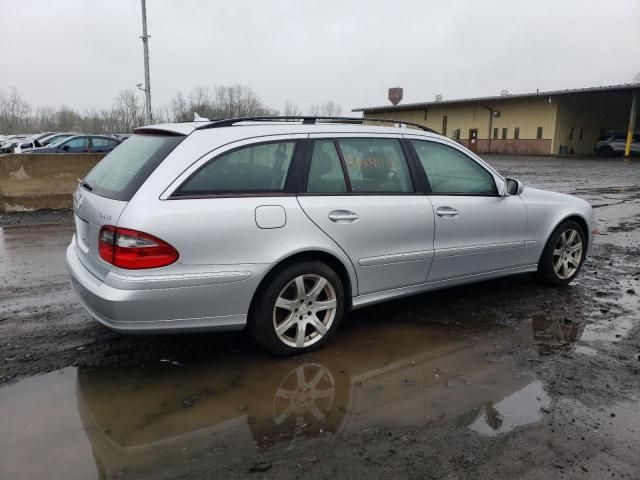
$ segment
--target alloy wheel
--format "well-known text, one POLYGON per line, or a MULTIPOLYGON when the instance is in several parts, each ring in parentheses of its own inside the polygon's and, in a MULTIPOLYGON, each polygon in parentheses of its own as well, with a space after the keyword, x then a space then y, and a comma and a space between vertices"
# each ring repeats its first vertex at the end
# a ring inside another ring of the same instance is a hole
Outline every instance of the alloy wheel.
POLYGON ((582 238, 577 230, 572 228, 564 231, 559 237, 553 251, 553 267, 558 278, 565 280, 573 276, 578 269, 582 260, 583 248, 582 238))
POLYGON ((281 291, 276 300, 273 312, 273 325, 277 336, 286 345, 296 348, 304 348, 314 344, 327 334, 335 319, 337 308, 337 299, 335 289, 327 279, 320 275, 314 274, 304 274, 298 276, 289 282, 281 291))

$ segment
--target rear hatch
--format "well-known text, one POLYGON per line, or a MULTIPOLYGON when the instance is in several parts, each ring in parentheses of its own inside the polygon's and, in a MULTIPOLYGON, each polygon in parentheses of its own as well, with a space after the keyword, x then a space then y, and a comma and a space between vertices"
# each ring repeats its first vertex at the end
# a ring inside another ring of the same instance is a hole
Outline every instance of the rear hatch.
POLYGON ((153 134, 135 135, 117 147, 101 160, 79 184, 73 198, 76 230, 75 238, 78 256, 83 265, 102 281, 113 267, 99 257, 98 240, 101 228, 106 225, 117 226, 118 219, 136 192, 154 170, 185 137, 184 135, 166 134, 153 134))

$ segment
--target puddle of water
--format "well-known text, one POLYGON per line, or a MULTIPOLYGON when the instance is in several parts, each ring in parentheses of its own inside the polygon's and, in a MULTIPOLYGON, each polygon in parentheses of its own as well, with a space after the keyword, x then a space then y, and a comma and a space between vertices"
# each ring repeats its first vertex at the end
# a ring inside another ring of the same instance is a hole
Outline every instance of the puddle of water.
POLYGON ((519 426, 537 422, 542 418, 543 413, 541 409, 547 409, 551 403, 551 399, 544 390, 542 383, 538 381, 534 381, 496 403, 487 402, 482 407, 477 417, 467 428, 486 436, 493 436, 510 431, 519 426))
POLYGON ((579 337, 584 329, 584 323, 576 320, 570 320, 562 318, 550 318, 540 315, 536 315, 531 318, 531 322, 533 331, 533 336, 540 354, 547 354, 555 352, 559 350, 569 350, 579 337))
POLYGON ((136 478, 152 478, 159 472, 182 472, 194 456, 221 449, 231 455, 241 450, 250 450, 327 432, 347 433, 375 426, 421 426, 436 421, 476 418, 479 406, 493 405, 503 419, 497 433, 535 420, 529 411, 509 406, 530 397, 543 399, 541 405, 547 404, 545 393, 530 377, 513 374, 514 360, 486 361, 494 346, 490 336, 478 330, 463 329, 453 330, 445 326, 396 322, 378 323, 349 328, 328 348, 304 358, 276 359, 257 353, 227 356, 214 361, 172 366, 171 359, 145 367, 70 369, 30 378, 0 389, 0 477, 17 479, 46 478, 117 478, 122 471, 136 478))

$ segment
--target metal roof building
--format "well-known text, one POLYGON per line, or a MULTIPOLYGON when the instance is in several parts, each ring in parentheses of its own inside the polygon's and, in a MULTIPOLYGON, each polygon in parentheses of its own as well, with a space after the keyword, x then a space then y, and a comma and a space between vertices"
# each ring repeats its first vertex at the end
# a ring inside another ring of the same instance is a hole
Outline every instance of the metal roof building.
POLYGON ((380 106, 354 109, 367 117, 403 120, 421 124, 458 141, 476 152, 482 153, 555 154, 591 154, 599 136, 611 132, 628 132, 633 98, 639 98, 640 83, 585 88, 559 90, 521 94, 504 94, 493 96, 380 106))

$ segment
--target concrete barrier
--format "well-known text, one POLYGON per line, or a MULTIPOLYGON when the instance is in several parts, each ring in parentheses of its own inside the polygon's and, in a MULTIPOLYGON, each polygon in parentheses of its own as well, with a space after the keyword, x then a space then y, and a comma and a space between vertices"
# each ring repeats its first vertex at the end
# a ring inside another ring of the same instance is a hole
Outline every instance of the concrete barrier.
POLYGON ((71 154, 27 154, 16 154, 0 155, 0 212, 25 211, 44 209, 72 208, 72 194, 76 187, 78 178, 82 178, 106 155, 85 153, 71 154))

